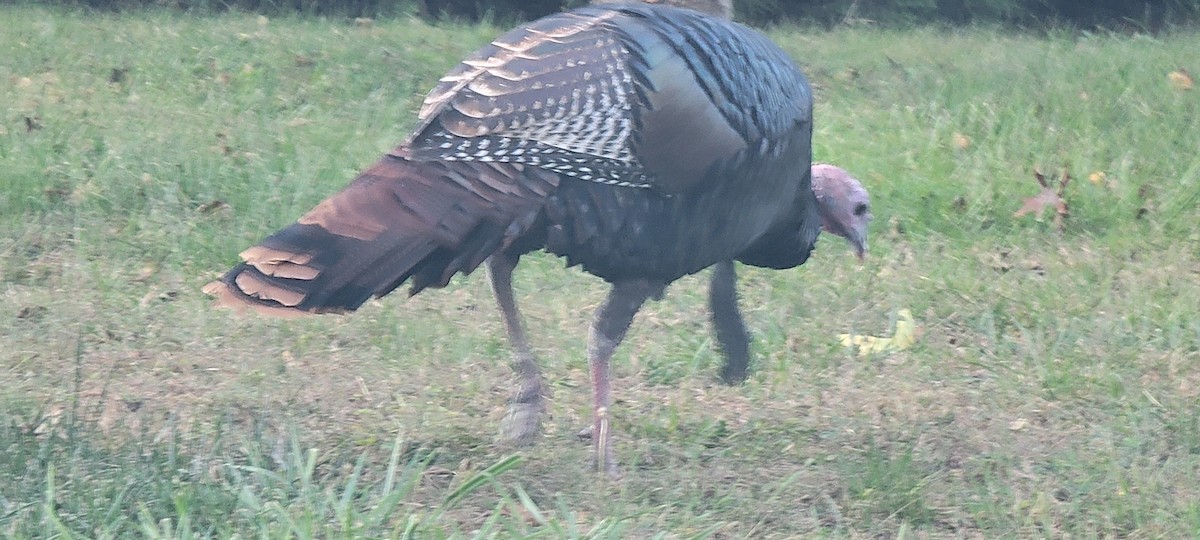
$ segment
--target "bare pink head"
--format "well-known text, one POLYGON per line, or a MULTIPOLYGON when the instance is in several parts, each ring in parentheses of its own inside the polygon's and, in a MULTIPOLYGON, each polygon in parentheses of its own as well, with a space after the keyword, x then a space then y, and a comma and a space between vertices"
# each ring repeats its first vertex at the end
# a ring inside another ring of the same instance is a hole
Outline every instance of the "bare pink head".
POLYGON ((846 171, 834 165, 819 163, 812 165, 812 187, 817 199, 823 229, 828 232, 843 237, 851 244, 860 260, 864 258, 867 248, 867 239, 868 225, 872 218, 869 195, 861 183, 846 171))

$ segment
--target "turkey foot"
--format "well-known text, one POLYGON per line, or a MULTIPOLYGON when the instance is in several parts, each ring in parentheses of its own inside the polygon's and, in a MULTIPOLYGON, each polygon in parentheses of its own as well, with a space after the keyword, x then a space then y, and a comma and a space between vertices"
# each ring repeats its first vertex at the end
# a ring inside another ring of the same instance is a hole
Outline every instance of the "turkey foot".
POLYGON ((518 387, 509 400, 506 415, 501 421, 500 432, 500 441, 515 446, 528 446, 533 444, 541 430, 541 417, 544 407, 545 399, 541 393, 541 380, 523 381, 519 383, 518 387))

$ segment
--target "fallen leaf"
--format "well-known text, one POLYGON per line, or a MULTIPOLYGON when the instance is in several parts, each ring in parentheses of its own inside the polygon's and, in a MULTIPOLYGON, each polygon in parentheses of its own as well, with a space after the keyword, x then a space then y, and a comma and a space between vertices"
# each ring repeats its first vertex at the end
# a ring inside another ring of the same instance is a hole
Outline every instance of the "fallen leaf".
POLYGON ((1173 87, 1181 91, 1185 91, 1193 89, 1194 85, 1194 81, 1190 74, 1186 69, 1180 68, 1180 69, 1173 71, 1168 74, 1168 78, 1173 87))
POLYGON ((178 298, 179 294, 177 291, 168 291, 160 293, 159 292, 151 291, 144 295, 139 302, 139 305, 144 308, 148 307, 156 303, 163 303, 170 302, 178 298))
POLYGON ((1050 186, 1043 173, 1035 168, 1034 175, 1042 189, 1037 195, 1025 199, 1021 208, 1014 213, 1015 219, 1034 212, 1039 220, 1047 207, 1053 207, 1055 211, 1054 221, 1056 226, 1062 228, 1063 220, 1069 215, 1067 204, 1062 196, 1071 179, 1070 174, 1064 169, 1057 189, 1050 186))
POLYGON ((892 216, 889 220, 886 235, 892 239, 897 239, 903 237, 906 232, 906 228, 897 216, 892 216))
POLYGON ((68 198, 73 193, 69 187, 60 184, 60 185, 45 188, 43 191, 47 198, 52 201, 58 202, 68 198))
POLYGON ((54 427, 58 425, 66 408, 57 404, 39 418, 36 425, 32 426, 31 433, 35 435, 45 435, 51 432, 54 427))
POLYGON ((199 206, 196 211, 203 214, 209 214, 228 211, 231 207, 228 203, 222 200, 213 200, 199 206))
POLYGON ((48 309, 44 306, 23 306, 18 310, 17 317, 19 319, 35 321, 39 321, 48 313, 48 309))
POLYGON ((966 150, 971 146, 972 142, 971 138, 961 133, 955 132, 952 137, 955 147, 961 150, 966 150))
POLYGON ((96 423, 103 433, 109 434, 114 426, 116 426, 121 417, 120 402, 117 398, 109 398, 104 404, 99 418, 96 423))
POLYGON ((859 357, 901 351, 909 348, 916 342, 916 327, 910 309, 900 309, 897 314, 895 333, 890 337, 882 337, 863 335, 839 334, 838 337, 844 347, 857 347, 859 357))
POLYGON ((1096 171, 1089 174, 1088 178, 1090 182, 1096 185, 1103 185, 1107 179, 1107 175, 1102 171, 1096 171))
POLYGON ((1012 263, 1008 260, 1009 252, 1007 251, 1001 251, 1000 253, 988 253, 987 260, 992 269, 1000 273, 1006 273, 1012 269, 1012 263))
POLYGON ((1019 431, 1024 429, 1029 426, 1029 421, 1024 418, 1019 418, 1009 423, 1009 429, 1013 431, 1019 431))

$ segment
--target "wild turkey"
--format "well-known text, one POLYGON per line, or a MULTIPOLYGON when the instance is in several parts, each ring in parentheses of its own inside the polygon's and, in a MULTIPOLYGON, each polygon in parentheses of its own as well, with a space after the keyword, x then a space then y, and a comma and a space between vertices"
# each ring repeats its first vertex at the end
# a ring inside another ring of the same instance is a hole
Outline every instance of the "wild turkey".
MULTIPOLYGON (((613 285, 592 324, 587 349, 594 386, 594 443, 599 468, 611 471, 609 361, 641 305, 678 278, 715 265, 711 301, 718 339, 735 365, 731 375, 744 374, 749 342, 736 303, 733 261, 779 269, 801 265, 808 257, 823 223, 810 179, 812 101, 809 83, 784 52, 760 34, 742 26, 690 10, 662 6, 624 5, 581 8, 524 24, 468 57, 428 94, 419 114, 420 123, 409 139, 296 222, 241 253, 244 262, 204 289, 222 304, 279 315, 349 311, 410 281, 412 295, 428 287, 443 287, 455 273, 470 273, 487 259, 490 277, 514 351, 519 381, 505 426, 508 437, 520 443, 536 432, 543 402, 541 378, 513 297, 511 273, 521 255, 543 247, 613 285)), ((844 221, 828 228, 865 249, 866 210, 843 216, 839 211, 866 203, 865 192, 856 184, 828 190, 825 217, 844 221)))

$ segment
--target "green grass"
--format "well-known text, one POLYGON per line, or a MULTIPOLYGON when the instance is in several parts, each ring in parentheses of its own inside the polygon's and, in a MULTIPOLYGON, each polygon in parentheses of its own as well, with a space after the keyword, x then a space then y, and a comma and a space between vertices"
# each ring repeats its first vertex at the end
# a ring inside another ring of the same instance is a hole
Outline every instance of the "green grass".
POLYGON ((203 18, 151 11, 120 16, 5 6, 0 15, 0 290, 0 536, 18 538, 582 537, 1186 537, 1200 529, 1200 228, 1200 91, 1172 88, 1166 74, 1181 67, 1196 73, 1200 36, 1027 35, 991 30, 777 29, 772 34, 809 73, 818 95, 815 158, 845 166, 866 183, 874 198, 872 254, 861 268, 838 242, 827 239, 806 267, 782 272, 741 269, 744 313, 755 336, 755 374, 743 387, 721 387, 705 306, 705 275, 684 279, 642 312, 616 360, 614 423, 624 477, 603 482, 586 473, 589 449, 573 436, 591 415, 584 347, 588 320, 603 294, 602 284, 546 255, 527 256, 517 274, 517 289, 554 395, 544 440, 516 457, 492 441, 509 386, 508 347, 484 278, 476 274, 413 298, 388 297, 350 316, 278 321, 213 310, 199 288, 235 262, 237 252, 300 214, 406 136, 423 94, 453 62, 503 29, 394 20, 359 26, 343 20, 263 19, 241 13, 203 18), (913 311, 920 337, 907 351, 863 359, 842 348, 837 333, 887 334, 900 308, 913 311), (1012 214, 1037 189, 1033 169, 1074 176, 1065 193, 1071 214, 1064 224, 1012 214))

